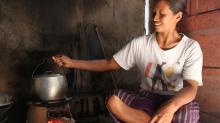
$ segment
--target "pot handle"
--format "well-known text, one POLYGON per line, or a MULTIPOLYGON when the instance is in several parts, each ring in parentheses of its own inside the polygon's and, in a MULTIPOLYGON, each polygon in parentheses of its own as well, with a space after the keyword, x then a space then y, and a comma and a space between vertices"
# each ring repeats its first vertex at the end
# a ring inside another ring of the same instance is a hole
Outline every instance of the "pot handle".
POLYGON ((35 73, 40 66, 44 64, 46 60, 44 58, 43 61, 37 65, 34 69, 32 73, 32 78, 34 78, 35 73))

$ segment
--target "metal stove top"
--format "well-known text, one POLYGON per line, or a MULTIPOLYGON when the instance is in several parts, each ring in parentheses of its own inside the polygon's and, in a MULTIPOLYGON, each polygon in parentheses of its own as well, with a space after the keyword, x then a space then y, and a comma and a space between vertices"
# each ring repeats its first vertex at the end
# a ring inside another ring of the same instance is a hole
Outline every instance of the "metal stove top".
POLYGON ((59 100, 47 101, 31 101, 27 103, 30 105, 42 106, 47 107, 54 107, 64 105, 72 101, 72 98, 71 97, 67 97, 64 99, 59 100))

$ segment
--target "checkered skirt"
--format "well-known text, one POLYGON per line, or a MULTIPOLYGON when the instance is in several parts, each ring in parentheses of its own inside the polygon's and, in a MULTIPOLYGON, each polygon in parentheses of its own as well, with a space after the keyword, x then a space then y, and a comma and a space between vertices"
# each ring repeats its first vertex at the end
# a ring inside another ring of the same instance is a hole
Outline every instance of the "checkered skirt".
MULTIPOLYGON (((120 98, 124 103, 133 108, 142 110, 146 112, 148 114, 152 116, 157 110, 160 106, 162 104, 171 98, 173 97, 170 95, 163 95, 155 93, 152 93, 141 90, 138 92, 137 93, 124 90, 115 90, 112 94, 120 98)), ((172 120, 172 123, 198 123, 199 117, 199 106, 198 102, 194 101, 191 102, 183 106, 178 110, 176 111, 172 120)), ((122 121, 115 116, 111 111, 110 114, 116 123, 123 123, 123 121, 122 121)))

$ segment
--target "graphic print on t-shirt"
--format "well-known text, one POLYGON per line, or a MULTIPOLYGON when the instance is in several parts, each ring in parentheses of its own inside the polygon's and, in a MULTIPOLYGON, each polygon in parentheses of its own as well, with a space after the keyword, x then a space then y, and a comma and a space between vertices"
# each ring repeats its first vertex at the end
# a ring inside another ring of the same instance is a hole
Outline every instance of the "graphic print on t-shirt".
POLYGON ((161 65, 157 64, 149 63, 147 64, 145 72, 145 76, 147 79, 148 80, 152 80, 147 82, 151 82, 150 85, 152 85, 151 89, 154 90, 164 90, 164 91, 175 89, 175 81, 176 83, 175 70, 176 64, 175 64, 172 66, 167 65, 164 61, 161 65))

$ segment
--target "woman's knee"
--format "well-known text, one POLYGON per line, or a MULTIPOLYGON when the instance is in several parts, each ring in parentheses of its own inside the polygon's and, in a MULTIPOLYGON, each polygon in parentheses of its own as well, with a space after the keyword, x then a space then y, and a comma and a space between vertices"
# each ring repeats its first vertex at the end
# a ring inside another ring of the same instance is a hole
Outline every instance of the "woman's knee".
POLYGON ((120 102, 121 104, 119 97, 118 97, 114 95, 112 96, 109 98, 108 97, 107 103, 107 107, 111 112, 116 113, 120 113, 120 108, 121 110, 120 106, 120 102))

